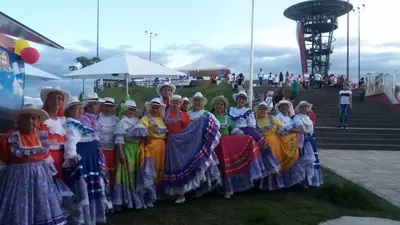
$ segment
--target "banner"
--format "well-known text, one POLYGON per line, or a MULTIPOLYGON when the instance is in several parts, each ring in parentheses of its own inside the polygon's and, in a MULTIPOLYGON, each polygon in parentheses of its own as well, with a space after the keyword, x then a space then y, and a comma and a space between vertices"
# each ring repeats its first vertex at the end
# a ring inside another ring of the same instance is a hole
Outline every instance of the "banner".
POLYGON ((12 109, 18 109, 22 107, 24 103, 24 82, 25 74, 24 63, 21 59, 19 55, 17 55, 13 52, 0 46, 0 105, 7 108, 12 109))
POLYGON ((307 62, 306 55, 306 49, 305 42, 304 38, 303 25, 301 22, 297 22, 296 33, 297 41, 299 46, 301 62, 302 71, 302 75, 307 74, 308 74, 307 62))

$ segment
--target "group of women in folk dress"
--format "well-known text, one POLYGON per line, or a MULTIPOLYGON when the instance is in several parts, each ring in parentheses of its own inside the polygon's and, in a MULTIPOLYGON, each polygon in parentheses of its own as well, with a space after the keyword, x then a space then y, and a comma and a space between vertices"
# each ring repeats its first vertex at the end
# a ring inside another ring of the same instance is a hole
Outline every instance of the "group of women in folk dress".
POLYGON ((184 203, 188 197, 197 197, 214 190, 229 198, 235 193, 255 187, 268 190, 275 190, 300 185, 305 187, 322 185, 322 176, 313 135, 313 125, 307 113, 313 106, 307 102, 300 102, 295 110, 297 114, 291 118, 289 114, 293 103, 284 100, 275 105, 277 116, 272 116, 268 113, 274 106, 270 97, 259 104, 253 110, 246 107, 248 99, 246 92, 242 91, 233 95, 235 105, 230 107, 227 97, 219 96, 211 100, 212 111, 205 111, 207 100, 199 91, 191 99, 175 94, 175 85, 165 83, 157 86, 158 97, 146 102, 141 118, 137 118, 136 112, 137 106, 133 100, 128 100, 121 104, 120 111, 116 113, 117 105, 112 97, 100 99, 95 92, 82 95, 82 101, 57 87, 41 90, 41 98, 44 103, 42 110, 33 105, 25 105, 22 109, 13 111, 17 126, 0 138, 0 224, 18 225, 75 224, 92 224, 106 222, 106 214, 112 210, 152 208, 157 200, 172 199, 177 203, 184 203))

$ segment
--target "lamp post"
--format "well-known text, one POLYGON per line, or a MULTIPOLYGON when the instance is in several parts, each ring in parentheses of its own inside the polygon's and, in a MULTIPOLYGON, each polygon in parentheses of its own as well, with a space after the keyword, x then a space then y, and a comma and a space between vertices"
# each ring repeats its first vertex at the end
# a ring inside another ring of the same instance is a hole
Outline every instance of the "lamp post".
POLYGON ((149 38, 149 61, 151 61, 152 47, 152 38, 157 36, 157 33, 146 31, 145 32, 145 36, 146 34, 149 38))
POLYGON ((349 80, 349 41, 350 25, 350 20, 349 16, 350 6, 349 0, 347 0, 348 5, 347 22, 347 44, 346 61, 346 79, 348 83, 349 80))
POLYGON ((360 55, 361 51, 360 47, 361 43, 361 37, 360 39, 361 30, 360 23, 361 19, 360 14, 362 9, 364 9, 365 5, 363 3, 361 7, 357 7, 357 11, 353 9, 353 12, 356 12, 358 15, 358 82, 361 78, 361 70, 360 55))
POLYGON ((252 109, 253 97, 253 86, 254 68, 254 24, 255 4, 255 0, 252 0, 252 4, 251 23, 251 42, 250 67, 250 71, 249 90, 249 95, 248 97, 250 101, 249 102, 249 108, 252 109))
POLYGON ((96 56, 98 59, 99 55, 99 27, 100 11, 99 13, 100 9, 100 0, 97 0, 97 39, 96 52, 96 56))

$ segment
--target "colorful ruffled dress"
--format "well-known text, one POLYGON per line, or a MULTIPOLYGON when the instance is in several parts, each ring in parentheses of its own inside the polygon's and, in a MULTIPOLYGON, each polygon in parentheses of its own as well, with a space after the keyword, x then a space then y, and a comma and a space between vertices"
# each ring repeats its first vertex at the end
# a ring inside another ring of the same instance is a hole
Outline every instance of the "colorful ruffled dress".
POLYGON ((258 146, 251 135, 229 135, 234 128, 234 124, 226 114, 221 116, 215 116, 219 121, 221 126, 219 131, 222 135, 220 142, 215 151, 220 162, 219 167, 221 171, 223 179, 225 197, 230 197, 233 193, 248 190, 254 186, 254 181, 263 178, 263 172, 265 170, 258 146))
POLYGON ((31 134, 22 134, 16 130, 8 133, 0 138, 0 224, 9 225, 30 225, 34 224, 47 225, 62 225, 67 223, 61 207, 61 197, 53 181, 53 177, 57 172, 52 160, 49 156, 49 146, 47 136, 47 132, 38 132, 31 134))
POLYGON ((323 176, 320 164, 314 136, 314 128, 313 123, 309 116, 305 114, 297 114, 293 119, 294 125, 297 129, 303 125, 307 133, 303 138, 304 142, 299 143, 299 147, 301 148, 301 159, 306 172, 305 184, 309 186, 319 186, 323 184, 323 176))
POLYGON ((107 116, 100 112, 98 119, 98 123, 100 124, 100 132, 99 130, 100 138, 100 148, 105 158, 105 162, 107 169, 107 173, 110 183, 110 190, 114 189, 116 167, 115 162, 116 161, 115 156, 115 132, 116 126, 119 121, 118 117, 114 115, 107 116))
POLYGON ((116 172, 116 181, 113 194, 113 203, 115 208, 119 210, 123 206, 130 208, 137 208, 135 209, 147 208, 147 206, 151 206, 156 199, 156 192, 154 182, 155 177, 156 179, 156 173, 155 168, 150 156, 149 148, 140 147, 138 140, 131 136, 132 130, 139 120, 136 118, 129 118, 124 115, 117 125, 115 132, 116 136, 115 144, 122 144, 122 150, 126 159, 126 163, 122 164, 118 162, 116 172))
POLYGON ((174 113, 167 111, 165 114, 165 123, 168 129, 167 142, 167 149, 165 169, 163 181, 163 186, 167 195, 173 196, 177 195, 181 196, 191 191, 196 191, 196 195, 199 196, 211 190, 215 187, 221 184, 221 179, 217 164, 218 160, 214 151, 215 147, 219 144, 219 124, 211 113, 203 113, 191 123, 189 115, 181 111, 174 113))
MULTIPOLYGON (((265 169, 262 174, 265 176, 273 175, 278 173, 280 169, 279 161, 276 158, 272 153, 270 149, 266 139, 257 131, 256 127, 257 123, 255 118, 254 111, 246 107, 240 108, 231 107, 227 110, 227 114, 234 123, 234 129, 232 130, 232 134, 237 135, 248 135, 252 136, 258 147, 261 154, 265 169)), ((279 182, 279 180, 275 180, 271 179, 270 183, 279 182)))
POLYGON ((76 207, 75 212, 71 215, 74 223, 81 224, 96 224, 96 222, 102 223, 106 223, 106 211, 111 207, 111 203, 108 202, 106 193, 108 182, 106 171, 104 158, 99 149, 99 143, 98 138, 93 130, 85 126, 79 121, 72 118, 67 118, 66 124, 67 136, 65 144, 65 151, 64 155, 65 159, 63 166, 65 168, 69 171, 68 182, 76 197, 75 201, 76 207), (78 159, 78 163, 76 167, 72 167, 71 163, 71 159, 78 159))
POLYGON ((303 181, 305 176, 305 172, 299 157, 298 138, 296 134, 289 134, 287 131, 287 127, 276 117, 269 115, 263 118, 257 117, 257 128, 260 133, 267 139, 270 148, 275 157, 277 158, 280 164, 280 175, 282 182, 277 186, 273 184, 266 182, 262 182, 262 187, 260 188, 265 188, 269 190, 275 190, 283 188, 288 188, 303 181))
POLYGON ((153 117, 147 112, 137 123, 133 129, 128 132, 128 136, 129 135, 133 137, 146 138, 145 140, 140 143, 140 148, 146 148, 143 150, 147 153, 148 152, 153 163, 156 171, 156 177, 154 180, 155 184, 159 186, 162 183, 164 174, 165 163, 166 145, 165 141, 167 130, 166 126, 161 116, 159 117, 153 117))

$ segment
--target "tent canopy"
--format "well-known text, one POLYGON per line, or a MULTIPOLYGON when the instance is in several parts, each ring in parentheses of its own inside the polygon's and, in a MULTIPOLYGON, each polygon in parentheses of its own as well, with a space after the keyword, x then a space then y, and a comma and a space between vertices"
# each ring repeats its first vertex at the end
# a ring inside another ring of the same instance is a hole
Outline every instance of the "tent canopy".
POLYGON ((176 69, 183 72, 209 70, 207 71, 224 70, 229 70, 229 67, 204 59, 199 59, 191 63, 176 69))
POLYGON ((124 53, 104 60, 98 63, 92 65, 67 74, 62 76, 63 78, 84 79, 100 79, 117 80, 121 80, 125 79, 125 75, 127 75, 131 78, 149 78, 179 76, 185 76, 186 74, 168 68, 164 66, 141 58, 127 53, 124 53))
POLYGON ((46 80, 44 81, 51 80, 60 80, 61 78, 59 77, 44 71, 33 66, 28 64, 25 64, 25 80, 46 80))

